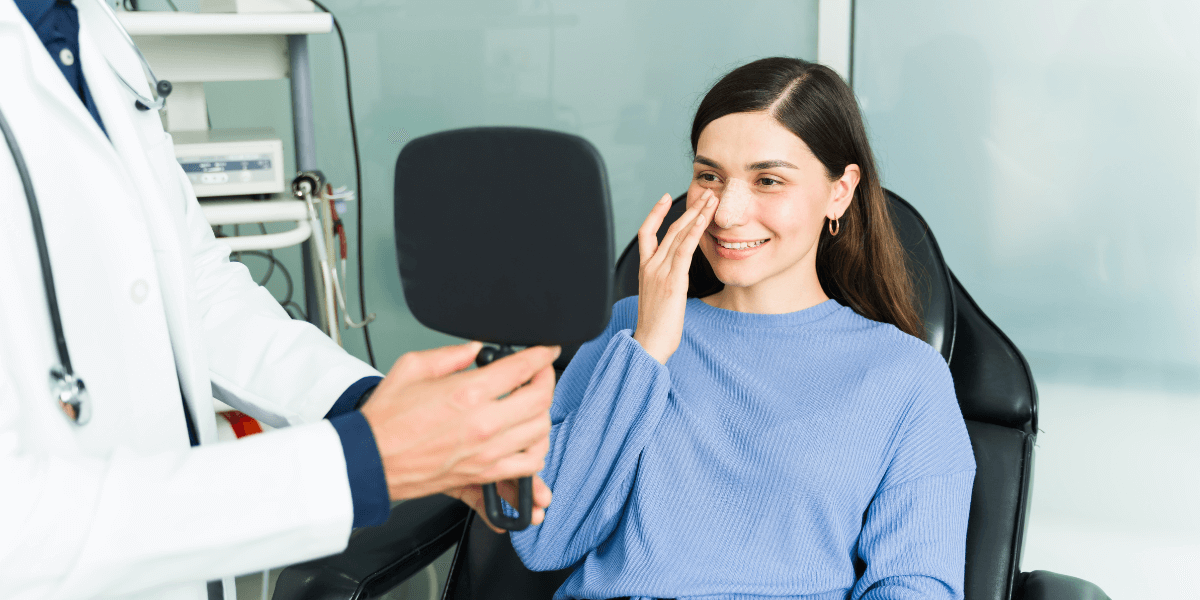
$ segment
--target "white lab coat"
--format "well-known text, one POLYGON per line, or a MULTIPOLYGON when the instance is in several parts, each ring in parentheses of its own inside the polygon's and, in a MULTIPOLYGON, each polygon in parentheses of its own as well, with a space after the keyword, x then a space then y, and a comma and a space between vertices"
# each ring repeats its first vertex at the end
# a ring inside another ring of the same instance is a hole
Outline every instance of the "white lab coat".
POLYGON ((308 323, 292 320, 240 264, 228 262, 228 248, 213 237, 155 111, 138 111, 100 52, 133 84, 144 83, 139 61, 93 2, 79 0, 81 65, 109 136, 101 132, 12 1, 0 0, 0 103, 28 164, 40 207, 73 368, 90 389, 94 410, 91 422, 79 427, 68 421, 49 394, 47 372, 57 360, 26 199, 7 146, 0 144, 0 473, 0 598, 206 598, 204 581, 328 555, 343 550, 351 530, 352 504, 339 437, 323 416, 350 383, 378 372, 349 355, 308 323), (234 442, 216 443, 213 396, 282 429, 234 442), (180 395, 181 384, 203 446, 190 449, 180 395))

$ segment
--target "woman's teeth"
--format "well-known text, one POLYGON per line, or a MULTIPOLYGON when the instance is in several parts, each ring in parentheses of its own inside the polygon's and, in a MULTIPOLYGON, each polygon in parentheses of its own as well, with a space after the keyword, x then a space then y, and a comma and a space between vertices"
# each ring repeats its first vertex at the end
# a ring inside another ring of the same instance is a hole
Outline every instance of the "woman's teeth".
POLYGON ((729 249, 743 249, 756 247, 764 243, 769 240, 764 239, 752 242, 746 242, 728 243, 723 241, 717 240, 717 243, 723 247, 729 249))

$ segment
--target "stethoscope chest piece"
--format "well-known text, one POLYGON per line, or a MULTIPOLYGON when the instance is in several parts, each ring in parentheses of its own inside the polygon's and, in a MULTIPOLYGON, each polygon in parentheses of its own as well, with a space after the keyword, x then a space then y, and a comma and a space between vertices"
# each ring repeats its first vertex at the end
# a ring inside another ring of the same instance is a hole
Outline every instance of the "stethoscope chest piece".
POLYGON ((51 367, 49 375, 49 381, 51 393, 61 409, 74 424, 82 426, 89 422, 92 415, 92 404, 90 396, 82 380, 73 374, 67 372, 60 366, 51 367))

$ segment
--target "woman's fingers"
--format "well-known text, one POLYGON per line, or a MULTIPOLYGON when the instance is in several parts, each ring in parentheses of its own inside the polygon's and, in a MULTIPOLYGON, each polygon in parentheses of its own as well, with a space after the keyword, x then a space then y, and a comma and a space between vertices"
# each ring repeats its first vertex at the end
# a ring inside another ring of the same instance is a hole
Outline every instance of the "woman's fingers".
POLYGON ((685 233, 689 230, 699 212, 699 207, 693 206, 685 211, 668 229, 657 249, 651 262, 654 264, 661 264, 665 262, 673 247, 679 239, 681 231, 685 233))
POLYGON ((671 205, 671 198, 669 194, 665 194, 655 205, 638 231, 638 238, 640 258, 640 263, 645 263, 653 256, 658 246, 657 232, 671 205))
POLYGON ((706 230, 707 220, 705 214, 698 214, 693 224, 686 232, 682 232, 671 249, 668 258, 671 263, 672 274, 678 273, 685 277, 690 269, 691 259, 701 235, 706 230))
POLYGON ((717 199, 709 193, 710 197, 706 200, 702 198, 703 203, 691 227, 678 237, 678 242, 672 249, 672 271, 686 272, 690 269, 691 259, 698 245, 699 240, 707 229, 707 223, 710 222, 717 205, 717 199))
MULTIPOLYGON (((550 504, 552 495, 550 490, 540 477, 534 476, 532 480, 532 504, 531 525, 539 525, 545 520, 545 510, 550 504)), ((512 506, 516 507, 519 503, 519 490, 518 481, 509 479, 497 482, 497 488, 499 495, 503 498, 512 506)))
MULTIPOLYGON (((496 527, 487 519, 481 486, 475 485, 465 487, 448 494, 459 499, 473 509, 483 520, 486 525, 496 533, 507 533, 506 530, 496 527)), ((539 477, 533 476, 533 505, 530 525, 540 525, 545 520, 545 509, 549 506, 551 499, 551 493, 547 485, 539 477)), ((509 479, 496 482, 498 494, 512 506, 518 506, 518 483, 514 480, 509 479)))
MULTIPOLYGON (((670 261, 671 269, 675 268, 679 252, 686 251, 690 262, 691 251, 695 249, 694 241, 690 249, 683 248, 684 241, 696 232, 698 226, 702 232, 706 225, 710 216, 709 211, 716 205, 715 197, 707 190, 705 194, 689 211, 690 215, 688 219, 682 218, 674 225, 679 225, 679 229, 675 231, 669 244, 665 238, 659 249, 663 262, 670 261)), ((696 234, 694 240, 698 241, 700 235, 696 234)))
POLYGON ((487 517, 486 505, 483 498, 483 494, 481 486, 475 485, 469 487, 459 498, 479 515, 487 527, 498 534, 502 534, 507 533, 507 531, 492 524, 487 517))

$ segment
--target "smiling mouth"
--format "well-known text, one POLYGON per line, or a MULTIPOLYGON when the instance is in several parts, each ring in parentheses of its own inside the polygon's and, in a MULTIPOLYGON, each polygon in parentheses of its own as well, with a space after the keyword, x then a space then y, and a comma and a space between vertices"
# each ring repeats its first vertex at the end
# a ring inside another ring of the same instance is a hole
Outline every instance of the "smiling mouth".
POLYGON ((769 241, 769 238, 754 241, 744 242, 727 242, 713 236, 715 243, 720 246, 727 249, 749 249, 757 247, 769 241))

